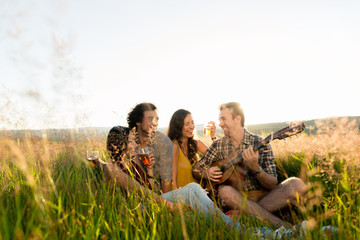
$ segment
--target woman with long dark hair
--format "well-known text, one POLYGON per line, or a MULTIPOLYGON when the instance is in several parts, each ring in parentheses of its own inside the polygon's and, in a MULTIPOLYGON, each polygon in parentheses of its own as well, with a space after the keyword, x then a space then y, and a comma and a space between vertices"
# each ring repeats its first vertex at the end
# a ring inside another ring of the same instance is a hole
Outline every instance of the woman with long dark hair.
MULTIPOLYGON (((191 182, 197 182, 192 175, 192 167, 198 159, 197 153, 204 154, 208 147, 205 143, 200 140, 194 140, 194 131, 195 127, 191 112, 183 109, 179 109, 172 115, 167 132, 168 137, 172 140, 173 144, 173 174, 172 176, 173 180, 172 185, 173 189, 180 187, 182 187, 191 182)), ((213 141, 216 139, 215 134, 215 130, 216 130, 214 122, 211 122, 210 131, 210 135, 213 141)))

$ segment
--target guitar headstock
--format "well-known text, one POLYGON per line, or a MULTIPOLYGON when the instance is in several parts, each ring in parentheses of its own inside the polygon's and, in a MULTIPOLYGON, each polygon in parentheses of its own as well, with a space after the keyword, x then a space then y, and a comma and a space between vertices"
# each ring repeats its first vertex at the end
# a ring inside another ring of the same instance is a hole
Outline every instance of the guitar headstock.
POLYGON ((283 139, 288 137, 293 136, 301 132, 305 129, 305 124, 303 123, 296 123, 289 125, 289 126, 282 129, 281 129, 273 134, 273 139, 283 139))

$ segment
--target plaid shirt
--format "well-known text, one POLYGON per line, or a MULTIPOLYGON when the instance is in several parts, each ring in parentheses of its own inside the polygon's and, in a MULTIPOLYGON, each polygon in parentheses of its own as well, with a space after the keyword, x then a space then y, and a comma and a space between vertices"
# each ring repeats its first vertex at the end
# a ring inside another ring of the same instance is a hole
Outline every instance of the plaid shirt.
MULTIPOLYGON (((213 142, 211 146, 207 150, 202 158, 196 163, 194 167, 199 167, 204 169, 208 169, 214 162, 223 160, 227 158, 230 154, 236 151, 241 153, 245 150, 251 146, 254 147, 256 143, 261 141, 262 137, 252 134, 245 129, 245 133, 244 137, 241 143, 237 148, 232 143, 230 137, 226 136, 213 142)), ((259 158, 258 162, 260 167, 267 173, 276 177, 277 177, 276 170, 275 162, 274 161, 275 157, 269 143, 257 150, 259 151, 259 158)), ((245 176, 244 183, 244 191, 261 190, 265 190, 260 184, 256 177, 249 170, 245 176)))

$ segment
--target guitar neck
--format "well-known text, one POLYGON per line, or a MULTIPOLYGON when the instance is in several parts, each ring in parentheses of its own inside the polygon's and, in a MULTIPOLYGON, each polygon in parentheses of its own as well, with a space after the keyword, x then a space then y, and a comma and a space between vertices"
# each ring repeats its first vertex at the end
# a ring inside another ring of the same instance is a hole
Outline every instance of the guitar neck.
POLYGON ((273 140, 273 134, 271 134, 266 137, 266 138, 259 142, 255 144, 254 149, 254 151, 258 151, 261 147, 267 144, 273 140))
MULTIPOLYGON (((261 141, 257 143, 253 146, 254 151, 258 151, 259 149, 275 139, 285 139, 285 138, 293 136, 301 132, 305 129, 305 125, 304 123, 301 123, 297 124, 293 124, 287 127, 283 128, 272 134, 271 134, 261 141)), ((222 172, 224 172, 228 169, 239 163, 243 163, 243 160, 242 153, 236 153, 238 152, 230 154, 228 158, 221 161, 225 162, 220 168, 222 172)))

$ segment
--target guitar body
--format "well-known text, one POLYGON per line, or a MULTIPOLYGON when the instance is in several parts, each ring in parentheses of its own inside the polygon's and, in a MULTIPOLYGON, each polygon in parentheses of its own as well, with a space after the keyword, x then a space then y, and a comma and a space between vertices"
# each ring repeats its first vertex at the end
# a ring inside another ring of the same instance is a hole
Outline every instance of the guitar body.
POLYGON ((223 181, 223 185, 227 185, 232 187, 239 191, 241 191, 243 188, 243 181, 245 177, 246 173, 246 172, 244 169, 239 166, 235 166, 233 171, 231 175, 229 177, 224 183, 223 181))
MULTIPOLYGON (((222 177, 219 182, 215 183, 216 184, 221 184, 228 180, 230 178, 233 173, 235 169, 235 168, 233 165, 232 167, 228 169, 224 172, 223 173, 222 177)), ((223 166, 222 161, 225 161, 223 160, 221 161, 215 162, 210 166, 212 167, 216 166, 220 168, 218 169, 222 169, 223 166)))
POLYGON ((247 171, 242 168, 239 164, 232 165, 231 162, 234 159, 238 157, 238 153, 235 152, 231 154, 225 159, 220 161, 214 162, 211 166, 211 167, 216 166, 220 168, 218 169, 222 169, 227 168, 223 173, 222 177, 219 182, 211 182, 212 187, 214 187, 217 185, 222 184, 231 186, 237 190, 241 190, 242 188, 242 183, 247 173, 247 171), (228 167, 226 166, 231 165, 228 167))

